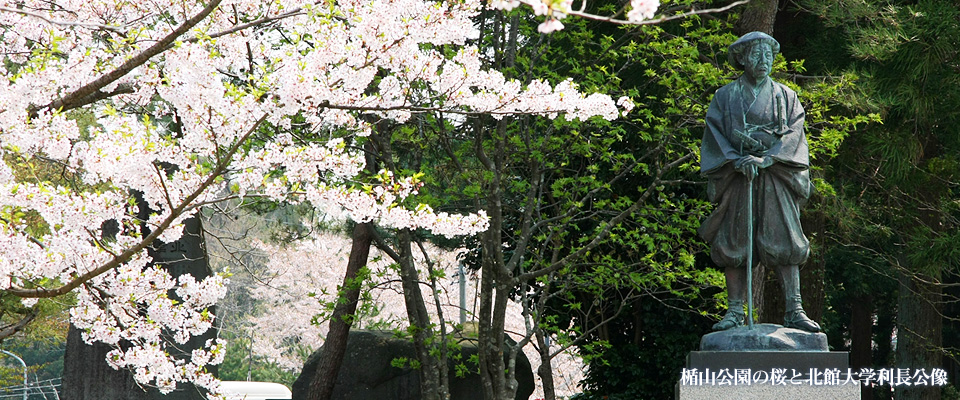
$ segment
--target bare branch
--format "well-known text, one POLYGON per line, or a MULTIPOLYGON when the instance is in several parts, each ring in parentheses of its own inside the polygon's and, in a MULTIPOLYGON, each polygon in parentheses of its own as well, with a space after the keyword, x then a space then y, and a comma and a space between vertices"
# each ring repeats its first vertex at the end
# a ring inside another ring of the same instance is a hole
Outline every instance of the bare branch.
MULTIPOLYGON (((307 14, 300 8, 297 8, 286 13, 285 13, 270 17, 266 17, 250 22, 234 26, 232 28, 209 35, 209 38, 216 38, 237 32, 252 27, 287 18, 299 15, 303 15, 307 14)), ((195 37, 185 40, 185 42, 196 42, 201 39, 195 37)))
POLYGON ((392 259, 399 264, 400 254, 395 251, 376 231, 375 229, 371 229, 371 233, 374 240, 375 247, 386 254, 392 259))
POLYGON ((90 229, 85 227, 84 229, 91 238, 92 241, 102 250, 114 257, 117 257, 117 254, 108 248, 103 242, 100 238, 98 238, 94 231, 90 229))
POLYGON ((106 30, 120 33, 124 33, 121 27, 91 23, 73 22, 53 20, 39 13, 32 12, 27 10, 0 6, 0 11, 15 13, 40 19, 50 24, 67 27, 75 26, 80 27, 99 30, 106 30))
POLYGON ((670 16, 662 16, 659 18, 641 21, 637 22, 592 14, 579 11, 571 11, 567 13, 570 15, 580 17, 586 19, 622 25, 651 25, 673 20, 686 18, 691 16, 704 14, 717 13, 727 11, 737 6, 747 4, 751 0, 740 0, 723 7, 710 9, 694 10, 670 16))
POLYGON ((164 172, 159 168, 161 167, 154 162, 153 166, 158 175, 158 179, 160 183, 162 189, 167 203, 167 206, 173 209, 173 205, 171 200, 170 195, 165 182, 166 177, 164 172))
POLYGON ((658 173, 653 181, 644 191, 640 198, 635 203, 604 223, 603 228, 593 238, 593 239, 582 247, 549 266, 541 269, 521 274, 515 280, 522 281, 530 279, 534 279, 548 274, 559 269, 585 254, 597 246, 608 237, 613 228, 640 208, 651 194, 656 191, 656 187, 661 185, 661 178, 668 171, 695 156, 691 153, 672 162, 659 169, 658 173))
MULTIPOLYGON (((47 249, 47 246, 40 240, 32 235, 24 234, 27 239, 38 246, 42 249, 47 249)), ((13 223, 5 218, 0 217, 0 222, 4 223, 11 229, 15 229, 13 223)))

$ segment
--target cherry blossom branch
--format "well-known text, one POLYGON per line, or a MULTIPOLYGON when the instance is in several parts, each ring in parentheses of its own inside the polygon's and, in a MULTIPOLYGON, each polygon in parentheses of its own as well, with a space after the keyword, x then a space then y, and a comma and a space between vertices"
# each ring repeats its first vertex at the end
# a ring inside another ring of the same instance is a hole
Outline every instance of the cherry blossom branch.
POLYGON ((63 111, 89 104, 83 101, 89 96, 124 76, 146 62, 154 56, 166 50, 168 46, 212 13, 219 5, 222 0, 213 0, 195 16, 189 19, 149 48, 129 59, 116 69, 83 86, 61 98, 41 107, 30 107, 29 114, 35 116, 39 110, 43 108, 63 111))
POLYGON ((726 6, 717 8, 697 10, 693 10, 679 14, 640 21, 634 21, 623 19, 617 19, 616 16, 611 17, 607 17, 594 14, 571 10, 565 13, 569 15, 580 17, 586 19, 620 25, 651 25, 678 19, 681 19, 696 15, 725 12, 735 7, 749 3, 751 0, 740 0, 726 6))
MULTIPOLYGON (((24 234, 24 237, 41 248, 42 249, 47 249, 47 246, 41 241, 37 238, 31 235, 22 232, 20 232, 24 234)), ((5 218, 0 217, 0 221, 6 224, 10 229, 15 229, 11 221, 10 221, 5 218)))
POLYGON ((133 84, 123 83, 118 85, 115 90, 108 92, 104 92, 100 90, 97 90, 84 98, 79 100, 74 108, 79 107, 122 94, 128 94, 136 92, 135 91, 133 84))
POLYGON ((191 203, 197 198, 225 172, 232 157, 268 116, 265 114, 253 124, 250 129, 229 148, 225 156, 206 179, 175 208, 171 210, 170 215, 159 224, 142 240, 134 246, 125 250, 117 256, 101 266, 76 277, 71 281, 55 289, 39 288, 29 289, 12 285, 6 292, 22 298, 49 298, 59 296, 70 292, 90 280, 121 265, 153 243, 169 226, 187 210, 191 208, 191 203))
MULTIPOLYGON (((253 27, 299 15, 303 15, 307 14, 301 8, 297 8, 286 13, 285 13, 270 17, 266 17, 253 21, 235 26, 231 28, 209 35, 209 38, 216 38, 238 32, 253 27)), ((200 38, 196 37, 184 40, 184 42, 196 42, 200 40, 200 38)))
POLYGON ((93 29, 107 30, 119 33, 124 31, 119 27, 101 24, 76 22, 59 21, 51 19, 39 13, 35 13, 30 11, 2 6, 0 6, 0 11, 15 13, 40 19, 50 24, 67 27, 76 26, 93 29))
POLYGON ((436 106, 432 107, 405 105, 389 106, 385 107, 377 106, 362 106, 352 105, 330 104, 329 101, 325 101, 318 106, 319 110, 323 108, 348 111, 371 112, 408 111, 415 113, 428 113, 435 112, 469 116, 491 116, 495 115, 506 116, 521 116, 526 115, 541 116, 564 113, 562 110, 528 111, 496 111, 492 110, 482 111, 473 111, 461 109, 436 106))

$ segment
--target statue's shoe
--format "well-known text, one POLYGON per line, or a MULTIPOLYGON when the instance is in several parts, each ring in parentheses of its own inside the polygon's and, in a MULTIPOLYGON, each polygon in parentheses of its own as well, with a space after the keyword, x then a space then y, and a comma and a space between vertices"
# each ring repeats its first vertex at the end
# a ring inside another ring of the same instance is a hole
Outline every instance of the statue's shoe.
POLYGON ((721 321, 713 325, 712 329, 715 331, 721 331, 730 329, 744 325, 745 317, 745 313, 738 313, 734 311, 728 310, 724 317, 721 320, 721 321))
POLYGON ((787 312, 784 318, 784 322, 783 327, 792 328, 814 333, 821 331, 821 327, 807 316, 803 310, 787 312))

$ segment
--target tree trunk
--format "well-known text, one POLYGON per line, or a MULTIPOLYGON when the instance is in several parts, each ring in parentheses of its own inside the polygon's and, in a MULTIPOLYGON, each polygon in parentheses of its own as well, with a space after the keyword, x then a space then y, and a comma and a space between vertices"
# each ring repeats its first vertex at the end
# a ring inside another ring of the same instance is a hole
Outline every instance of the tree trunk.
MULTIPOLYGON (((484 400, 497 400, 496 393, 502 385, 502 379, 498 379, 496 372, 503 370, 502 357, 498 357, 499 352, 496 331, 491 325, 495 292, 493 260, 492 254, 495 250, 487 243, 499 239, 499 233, 491 227, 488 231, 481 234, 483 247, 481 265, 482 270, 480 286, 480 300, 478 316, 478 346, 479 366, 484 400)), ((498 218, 495 216, 490 218, 491 226, 499 222, 498 218)))
MULTIPOLYGON (((872 296, 864 295, 856 298, 851 305, 850 337, 851 341, 850 364, 854 371, 858 371, 862 368, 872 368, 872 353, 873 301, 872 296)), ((861 400, 873 400, 873 391, 869 388, 865 388, 861 392, 861 400)))
MULTIPOLYGON (((440 288, 437 282, 438 276, 433 264, 428 259, 426 263, 430 283, 429 282, 436 313, 437 313, 437 329, 439 332, 438 350, 437 363, 437 368, 439 375, 439 380, 438 387, 441 399, 449 399, 451 395, 449 363, 449 353, 450 349, 447 345, 452 339, 452 335, 448 334, 447 329, 447 322, 443 310, 440 288)), ((417 242, 426 259, 426 252, 422 244, 417 242)))
POLYGON ((518 384, 515 375, 515 357, 505 357, 504 353, 506 336, 504 332, 506 307, 510 290, 514 286, 491 279, 493 290, 481 293, 481 303, 479 329, 479 351, 481 378, 484 388, 484 399, 490 400, 515 399, 518 384))
MULTIPOLYGON (((478 327, 480 373, 484 391, 484 399, 489 400, 514 399, 518 384, 514 374, 516 372, 504 361, 505 335, 504 330, 508 297, 515 286, 512 275, 505 265, 503 249, 503 207, 501 185, 505 161, 506 122, 501 120, 490 138, 493 145, 491 158, 478 146, 478 156, 486 165, 486 169, 492 173, 492 180, 485 185, 485 207, 489 220, 489 227, 481 236, 482 253, 481 262, 481 294, 478 327)), ((510 363, 515 363, 515 358, 511 357, 510 363)))
POLYGON ((309 392, 306 396, 299 394, 293 397, 314 400, 329 400, 343 361, 349 332, 357 306, 360 293, 361 282, 356 281, 360 269, 367 264, 370 247, 373 239, 371 223, 360 223, 355 226, 352 235, 352 246, 343 282, 343 298, 339 301, 332 314, 328 333, 325 341, 316 372, 310 383, 309 392))
POLYGON ((433 329, 420 288, 420 283, 413 257, 411 235, 410 231, 404 229, 398 232, 399 248, 400 259, 399 264, 404 296, 408 317, 413 333, 413 343, 420 365, 419 369, 421 393, 421 400, 446 400, 450 397, 441 386, 438 360, 432 354, 433 329))
POLYGON ((736 26, 737 32, 741 35, 754 31, 758 31, 773 35, 774 25, 779 4, 779 0, 752 0, 742 9, 741 14, 736 26))
MULTIPOLYGON (((879 304, 876 316, 877 320, 874 340, 876 347, 873 359, 875 363, 886 366, 894 364, 895 351, 892 343, 897 322, 896 320, 898 312, 895 311, 896 306, 892 305, 885 307, 879 304)), ((880 386, 873 389, 874 400, 892 400, 891 386, 880 386)))
POLYGON ((543 400, 556 400, 555 387, 553 379, 553 373, 550 354, 550 347, 547 341, 548 337, 544 333, 542 329, 536 329, 536 338, 540 352, 541 364, 537 372, 541 379, 543 388, 544 395, 543 400))
POLYGON ((502 227, 501 201, 499 194, 498 170, 494 170, 494 182, 487 187, 487 211, 490 223, 488 230, 482 234, 481 285, 478 330, 478 349, 480 364, 480 373, 484 391, 484 400, 497 400, 513 398, 507 395, 509 386, 505 374, 506 368, 503 355, 505 312, 506 298, 510 287, 504 284, 502 274, 503 262, 501 225, 502 227))
MULTIPOLYGON (((940 308, 942 303, 941 289, 936 283, 935 277, 911 275, 909 271, 901 272, 898 314, 897 321, 897 345, 896 350, 897 368, 907 368, 911 371, 922 369, 940 368, 942 364, 942 322, 940 308)), ((925 386, 898 386, 894 393, 896 400, 940 400, 941 387, 927 385, 925 386)))

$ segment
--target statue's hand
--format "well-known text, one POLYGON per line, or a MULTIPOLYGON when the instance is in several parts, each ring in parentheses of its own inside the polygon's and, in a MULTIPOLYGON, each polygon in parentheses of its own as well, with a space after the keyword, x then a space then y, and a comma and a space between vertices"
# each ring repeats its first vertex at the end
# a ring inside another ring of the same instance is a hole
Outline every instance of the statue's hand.
POLYGON ((735 169, 745 175, 748 180, 752 180, 758 174, 758 170, 761 169, 766 168, 772 165, 774 161, 771 156, 758 157, 751 155, 746 155, 737 160, 734 165, 735 169))

